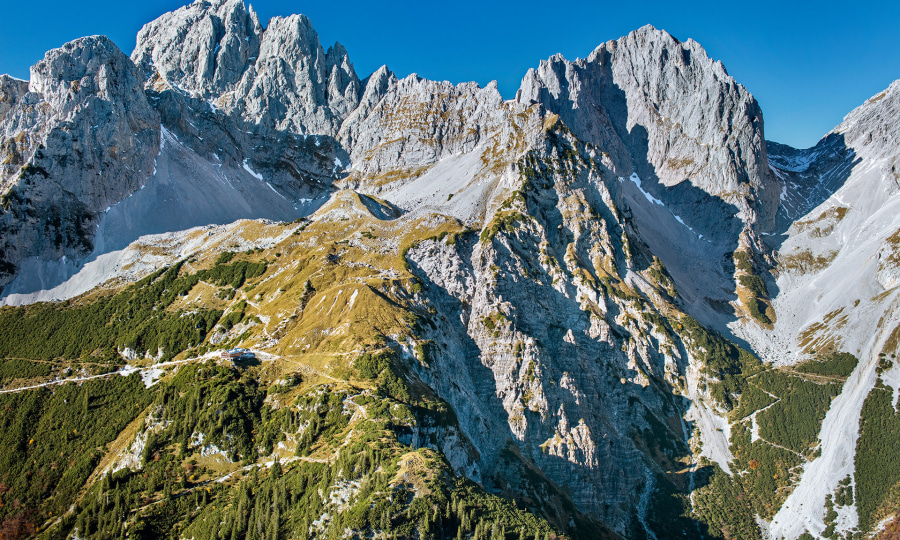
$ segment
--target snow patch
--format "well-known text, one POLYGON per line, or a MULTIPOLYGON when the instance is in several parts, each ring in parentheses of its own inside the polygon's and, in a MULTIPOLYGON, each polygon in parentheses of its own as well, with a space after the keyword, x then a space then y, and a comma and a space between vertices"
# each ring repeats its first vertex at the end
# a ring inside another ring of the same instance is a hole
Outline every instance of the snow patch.
POLYGON ((348 308, 347 306, 348 311, 352 309, 355 303, 355 301, 358 295, 359 289, 355 289, 351 296, 351 297, 348 303, 348 308))
POLYGON ((277 191, 268 181, 265 181, 266 185, 274 192, 278 195, 283 198, 285 198, 282 194, 277 191))
POLYGON ((795 156, 787 156, 770 154, 769 159, 780 169, 797 173, 801 173, 809 169, 810 165, 816 161, 824 152, 823 150, 814 150, 815 147, 803 151, 799 151, 795 156))
POLYGON ((898 408, 898 398, 900 398, 900 364, 895 364, 891 369, 882 373, 881 378, 884 384, 893 390, 892 404, 896 412, 898 408))
MULTIPOLYGON (((672 212, 673 217, 682 225, 692 232, 696 232, 691 227, 686 224, 681 217, 677 215, 673 213, 672 212)), ((702 240, 703 236, 704 235, 698 235, 697 234, 698 238, 702 240)))
POLYGON ((636 173, 632 173, 629 179, 636 185, 639 190, 647 199, 647 200, 656 205, 665 206, 663 202, 655 198, 647 192, 642 188, 642 183, 640 177, 636 173))
MULTIPOLYGON (((681 217, 677 215, 660 200, 654 197, 642 188, 642 182, 640 178, 636 173, 632 173, 629 180, 635 184, 635 185, 648 201, 655 205, 664 207, 673 217, 676 221, 693 233, 701 240, 703 239, 703 235, 698 235, 691 227, 687 225, 681 217)), ((620 182, 625 180, 621 177, 619 177, 620 182)))
MULTIPOLYGON (((254 177, 261 181, 265 181, 262 175, 256 172, 252 169, 250 167, 248 163, 249 159, 250 158, 248 158, 243 161, 243 168, 250 174, 254 177)), ((274 192, 274 187, 273 190, 274 192)))

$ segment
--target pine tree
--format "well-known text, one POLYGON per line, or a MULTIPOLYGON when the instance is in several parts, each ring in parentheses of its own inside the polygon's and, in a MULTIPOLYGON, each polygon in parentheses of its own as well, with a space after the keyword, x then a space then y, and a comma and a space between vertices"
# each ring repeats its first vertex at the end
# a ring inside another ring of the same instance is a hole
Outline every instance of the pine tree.
POLYGON ((235 523, 231 530, 230 540, 240 540, 243 536, 239 530, 243 527, 240 526, 240 518, 235 523))
POLYGON ((266 537, 271 540, 277 540, 280 527, 280 512, 276 506, 273 511, 269 521, 267 534, 266 537))
POLYGON ((381 517, 380 527, 386 534, 391 532, 391 520, 390 515, 388 510, 385 510, 381 517))

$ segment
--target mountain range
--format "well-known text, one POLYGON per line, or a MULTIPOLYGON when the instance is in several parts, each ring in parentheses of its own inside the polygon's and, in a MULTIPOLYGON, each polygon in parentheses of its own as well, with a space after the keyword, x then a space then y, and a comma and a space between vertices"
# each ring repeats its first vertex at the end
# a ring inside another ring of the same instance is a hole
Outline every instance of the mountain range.
POLYGON ((360 80, 342 44, 324 48, 306 16, 275 17, 265 25, 243 0, 199 0, 144 25, 130 58, 105 36, 84 37, 47 52, 26 81, 0 75, 0 384, 0 519, 4 537, 351 538, 891 538, 900 501, 900 368, 894 364, 900 344, 900 81, 863 103, 812 148, 800 149, 765 140, 763 113, 756 99, 697 43, 647 25, 572 62, 556 54, 527 72, 515 97, 505 101, 496 88, 396 76, 385 66, 360 80))

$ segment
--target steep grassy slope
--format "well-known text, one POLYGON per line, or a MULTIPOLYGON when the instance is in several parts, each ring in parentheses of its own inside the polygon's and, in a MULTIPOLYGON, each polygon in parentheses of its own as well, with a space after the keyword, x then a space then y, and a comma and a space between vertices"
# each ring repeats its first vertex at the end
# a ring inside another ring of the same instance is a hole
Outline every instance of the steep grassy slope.
POLYGON ((424 448, 438 433, 424 434, 422 426, 455 427, 453 412, 409 372, 409 361, 427 361, 428 345, 414 343, 419 317, 408 301, 422 288, 403 263, 407 248, 429 235, 447 242, 463 229, 454 220, 436 216, 389 222, 376 219, 369 208, 388 208, 376 200, 347 191, 307 222, 259 226, 296 231, 274 247, 233 252, 230 241, 164 268, 125 288, 97 292, 70 302, 4 309, 4 352, 11 358, 3 362, 8 403, 3 414, 5 429, 4 532, 11 537, 39 533, 50 536, 219 537, 326 536, 346 529, 409 535, 544 538, 569 524, 551 524, 455 475, 441 454, 424 448), (262 363, 217 366, 211 351, 234 345, 254 346, 262 363), (45 384, 51 373, 76 380, 79 367, 84 375, 99 374, 97 379, 28 390, 24 386, 45 384), (137 376, 101 375, 129 361, 149 382, 161 376, 162 381, 145 389, 137 376), (45 412, 28 404, 49 400, 60 401, 45 412), (59 479, 67 455, 80 460, 59 479), (77 425, 69 436, 54 435, 73 427, 62 422, 71 415, 77 425), (116 395, 118 409, 104 406, 104 395, 116 395), (90 441, 79 441, 78 430, 93 430, 90 441), (29 480, 34 474, 49 479, 39 484, 29 480), (104 423, 99 432, 83 422, 104 423), (59 409, 63 402, 78 404, 70 409, 59 409), (128 380, 128 391, 117 388, 128 380))

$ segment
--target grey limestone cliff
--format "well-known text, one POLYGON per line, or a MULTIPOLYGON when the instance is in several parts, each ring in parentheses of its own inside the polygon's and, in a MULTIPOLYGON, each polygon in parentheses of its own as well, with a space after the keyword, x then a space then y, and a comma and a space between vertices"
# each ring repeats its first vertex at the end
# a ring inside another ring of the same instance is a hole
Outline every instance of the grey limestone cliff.
POLYGON ((360 83, 345 49, 338 43, 325 51, 307 16, 274 17, 264 29, 255 12, 240 0, 197 1, 148 23, 140 32, 132 57, 150 83, 160 90, 168 86, 204 99, 262 131, 275 130, 305 134, 336 135, 342 121, 359 103, 360 83))
POLYGON ((3 230, 2 258, 5 265, 14 265, 24 257, 35 256, 52 258, 88 253, 97 218, 102 211, 137 190, 152 173, 160 142, 159 117, 148 102, 143 91, 143 79, 128 58, 107 37, 85 37, 51 51, 33 67, 27 93, 20 83, 4 78, 5 110, 1 131, 3 208, 0 223, 3 230))
POLYGON ((338 42, 325 52, 308 18, 300 14, 284 18, 277 17, 271 20, 263 35, 259 58, 245 73, 233 95, 224 97, 224 107, 241 115, 247 121, 261 126, 304 134, 336 135, 342 120, 358 105, 360 84, 346 51, 338 42))
MULTIPOLYGON (((481 457, 474 464, 460 457, 460 468, 473 467, 477 478, 492 489, 546 502, 545 510, 552 512, 563 490, 579 510, 627 538, 647 533, 653 519, 639 503, 653 495, 656 484, 669 486, 678 475, 666 474, 690 452, 685 443, 684 404, 671 390, 680 387, 691 356, 647 298, 662 302, 664 286, 645 276, 652 257, 634 236, 622 207, 620 184, 605 163, 600 151, 578 140, 560 124, 540 133, 519 166, 520 176, 505 199, 481 231, 451 245, 438 241, 425 241, 409 255, 427 285, 425 294, 442 316, 434 319, 435 331, 426 333, 439 350, 432 365, 420 370, 420 376, 453 406, 463 432, 481 457), (529 469, 541 470, 541 479, 529 478, 529 469)), ((451 457, 461 452, 450 443, 444 450, 451 457)))
POLYGON ((161 16, 154 21, 145 25, 138 34, 132 58, 142 71, 146 79, 151 79, 157 74, 169 84, 204 98, 214 97, 233 89, 241 79, 249 64, 259 55, 262 27, 255 12, 240 0, 195 2, 161 16))
POLYGON ((508 121, 509 113, 494 83, 483 88, 474 83, 453 84, 426 80, 414 74, 399 81, 385 70, 380 70, 370 78, 363 99, 364 105, 346 120, 339 134, 351 151, 352 172, 376 187, 392 181, 415 178, 431 165, 451 155, 470 153, 491 134, 500 131, 512 131, 512 123, 508 121))
MULTIPOLYGON (((525 103, 537 102, 559 115, 578 136, 609 153, 619 176, 627 178, 635 172, 653 197, 665 203, 691 227, 709 238, 722 238, 722 223, 708 222, 701 207, 707 195, 732 206, 742 222, 766 231, 773 227, 781 185, 767 167, 761 108, 749 92, 730 77, 721 63, 711 59, 696 41, 680 42, 667 33, 647 25, 622 38, 602 44, 585 59, 569 62, 557 54, 526 74, 516 100, 525 103)), ((735 231, 723 231, 731 236, 735 231)))

